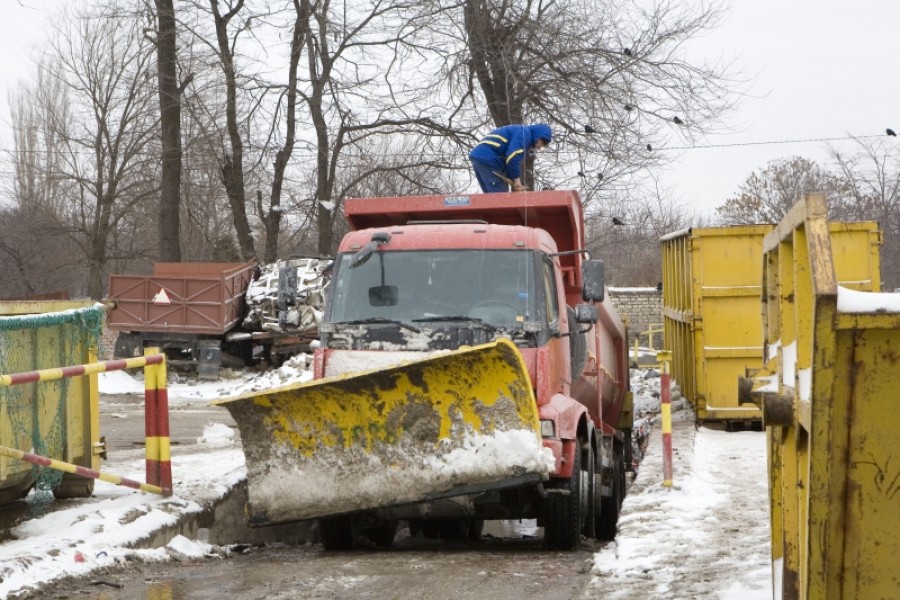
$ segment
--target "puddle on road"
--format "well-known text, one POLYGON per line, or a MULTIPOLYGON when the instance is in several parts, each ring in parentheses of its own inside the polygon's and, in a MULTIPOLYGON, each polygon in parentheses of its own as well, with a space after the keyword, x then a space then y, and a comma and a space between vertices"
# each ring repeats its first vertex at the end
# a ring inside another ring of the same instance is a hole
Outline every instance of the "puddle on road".
POLYGON ((227 598, 282 600, 305 598, 343 599, 348 598, 454 600, 519 600, 525 596, 551 600, 571 599, 588 583, 594 547, 587 545, 573 552, 548 551, 543 547, 541 530, 534 521, 486 521, 482 538, 474 542, 429 540, 419 534, 413 537, 401 528, 391 549, 359 549, 343 552, 326 552, 317 544, 253 548, 246 554, 194 562, 141 564, 123 572, 102 573, 76 583, 68 583, 63 591, 47 590, 40 598, 77 598, 87 600, 209 600, 227 598))

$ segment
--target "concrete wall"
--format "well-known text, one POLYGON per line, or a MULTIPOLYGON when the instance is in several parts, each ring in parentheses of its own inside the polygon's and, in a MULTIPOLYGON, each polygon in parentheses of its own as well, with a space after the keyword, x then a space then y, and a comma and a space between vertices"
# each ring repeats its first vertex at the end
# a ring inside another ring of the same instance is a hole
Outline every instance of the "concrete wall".
MULTIPOLYGON (((648 346, 648 335, 637 335, 641 332, 645 332, 653 325, 661 328, 663 322, 662 303, 662 292, 654 288, 608 288, 613 303, 623 320, 627 319, 629 330, 629 338, 632 345, 635 339, 639 339, 639 344, 644 347, 648 346)), ((655 334, 654 349, 662 349, 662 332, 655 334)))

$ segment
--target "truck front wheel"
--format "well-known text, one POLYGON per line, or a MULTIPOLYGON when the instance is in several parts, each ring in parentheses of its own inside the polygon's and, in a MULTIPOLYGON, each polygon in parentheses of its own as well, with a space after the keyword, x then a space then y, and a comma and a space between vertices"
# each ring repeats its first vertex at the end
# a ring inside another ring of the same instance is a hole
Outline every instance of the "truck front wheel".
POLYGON ((581 443, 575 450, 571 477, 556 488, 548 490, 548 496, 544 502, 544 516, 543 520, 545 545, 550 549, 567 550, 573 550, 579 546, 581 539, 582 524, 585 507, 583 506, 582 479, 585 475, 582 471, 581 443))

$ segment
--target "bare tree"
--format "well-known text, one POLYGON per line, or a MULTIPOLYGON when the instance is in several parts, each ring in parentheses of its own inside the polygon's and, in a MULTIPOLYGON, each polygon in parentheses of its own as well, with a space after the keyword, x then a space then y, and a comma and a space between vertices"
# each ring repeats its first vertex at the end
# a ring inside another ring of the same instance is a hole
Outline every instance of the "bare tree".
POLYGON ((649 198, 622 194, 604 203, 602 208, 596 204, 586 220, 586 246, 591 252, 593 257, 605 260, 609 285, 624 286, 656 286, 661 280, 661 259, 658 240, 664 235, 690 227, 704 226, 707 222, 689 207, 675 200, 670 190, 663 189, 657 184, 654 195, 649 198))
POLYGON ((754 172, 742 183, 736 196, 729 199, 715 210, 723 224, 777 223, 804 194, 823 191, 830 200, 830 217, 835 218, 842 215, 849 189, 846 181, 810 160, 796 156, 789 159, 782 159, 770 161, 767 166, 754 172))
POLYGON ((380 0, 346 10, 346 6, 333 6, 331 0, 318 0, 312 4, 306 40, 307 71, 305 84, 299 92, 308 112, 314 133, 316 216, 319 254, 328 254, 334 251, 334 228, 345 194, 368 177, 386 170, 418 169, 426 164, 452 168, 453 160, 441 152, 428 152, 429 146, 447 140, 456 145, 460 136, 451 126, 432 117, 447 112, 446 98, 434 98, 433 82, 422 74, 423 65, 436 56, 435 49, 418 43, 416 39, 422 25, 436 14, 427 4, 414 0, 380 0), (405 157, 403 164, 386 165, 384 161, 348 180, 338 177, 346 152, 377 144, 381 138, 417 141, 416 150, 405 157), (343 181, 343 190, 337 187, 343 181))
POLYGON ((109 246, 118 227, 126 225, 128 213, 135 205, 155 198, 158 192, 152 157, 157 153, 151 149, 157 121, 153 100, 155 90, 148 83, 153 77, 152 50, 137 19, 118 13, 114 4, 93 12, 83 9, 68 20, 65 16, 56 23, 49 49, 55 61, 48 66, 54 78, 66 87, 70 105, 66 113, 51 109, 48 113, 46 126, 61 134, 59 177, 72 187, 65 213, 61 215, 72 237, 78 244, 88 265, 87 294, 98 299, 103 294, 103 277, 108 260, 118 252, 109 246))
POLYGON ((457 56, 461 63, 450 70, 459 78, 458 88, 484 106, 494 126, 542 120, 553 125, 566 149, 559 162, 563 176, 573 183, 576 171, 585 174, 591 184, 597 183, 596 174, 604 176, 599 187, 620 185, 636 171, 665 159, 655 148, 668 127, 685 138, 715 127, 720 117, 731 108, 730 88, 735 82, 729 78, 727 65, 708 65, 688 60, 682 51, 684 43, 716 25, 721 12, 712 4, 671 3, 665 0, 636 4, 616 3, 600 0, 462 0, 445 9, 450 14, 461 9, 466 52, 457 56))
POLYGON ((4 283, 3 297, 25 296, 63 290, 78 291, 84 274, 77 263, 78 251, 67 235, 65 224, 58 219, 65 206, 70 188, 60 175, 62 132, 48 125, 46 116, 50 110, 63 114, 67 112, 68 102, 65 88, 50 76, 43 64, 38 64, 34 83, 20 83, 16 91, 9 96, 13 137, 13 145, 8 161, 13 173, 7 193, 10 201, 0 216, 0 276, 4 283))
POLYGON ((267 5, 253 13, 242 0, 222 2, 211 0, 205 8, 198 2, 191 3, 195 19, 186 26, 197 39, 207 44, 215 53, 214 65, 221 74, 222 84, 208 79, 206 84, 211 93, 200 92, 194 96, 194 105, 189 107, 193 118, 207 130, 204 144, 216 144, 218 134, 225 140, 225 148, 220 154, 221 176, 228 199, 242 259, 257 256, 252 216, 258 217, 266 239, 261 259, 267 262, 277 260, 280 232, 285 210, 282 201, 297 136, 297 95, 298 65, 301 60, 311 3, 307 0, 287 0, 288 7, 267 5), (282 69, 270 59, 278 56, 284 31, 290 32, 286 63, 286 83, 271 75, 282 69), (223 133, 217 134, 220 127, 213 115, 217 113, 215 104, 221 102, 224 96, 223 133), (212 21, 214 42, 208 39, 205 22, 212 21), (263 165, 271 156, 272 172, 267 172, 263 165), (264 198, 261 187, 270 186, 270 193, 264 198), (285 27, 288 12, 292 14, 291 24, 285 27), (256 187, 255 195, 249 191, 256 187))
POLYGON ((258 196, 258 211, 262 218, 266 235, 264 258, 265 262, 274 262, 278 257, 279 236, 283 213, 281 200, 286 173, 296 142, 296 124, 298 67, 307 31, 306 27, 312 7, 309 0, 293 0, 295 15, 292 31, 285 96, 285 129, 283 146, 276 152, 273 167, 273 174, 268 209, 264 209, 260 192, 258 196))
MULTIPOLYGON (((884 242, 882 249, 882 277, 884 289, 894 289, 900 287, 900 153, 893 144, 888 144, 881 140, 874 140, 857 140, 858 148, 854 151, 842 152, 832 149, 831 154, 849 191, 848 196, 841 206, 843 218, 856 220, 873 219, 879 222, 884 242)), ((830 207, 835 202, 829 198, 830 207)))
POLYGON ((226 11, 221 12, 219 0, 208 0, 214 21, 219 61, 225 80, 226 122, 230 151, 222 157, 221 176, 230 202, 242 258, 247 259, 255 257, 256 253, 252 233, 246 211, 247 204, 244 177, 244 145, 238 126, 237 99, 237 70, 235 64, 235 42, 241 31, 249 27, 249 20, 238 21, 233 38, 228 28, 244 7, 244 0, 225 0, 226 11))

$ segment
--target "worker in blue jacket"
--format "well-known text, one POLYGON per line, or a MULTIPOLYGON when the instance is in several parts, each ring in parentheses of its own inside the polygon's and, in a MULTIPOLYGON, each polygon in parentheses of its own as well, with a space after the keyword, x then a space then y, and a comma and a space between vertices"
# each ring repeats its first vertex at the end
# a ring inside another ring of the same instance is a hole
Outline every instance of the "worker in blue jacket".
POLYGON ((514 124, 497 128, 486 135, 472 150, 469 155, 476 177, 484 193, 507 192, 509 185, 513 191, 526 191, 522 181, 522 168, 524 157, 531 148, 540 149, 546 147, 552 140, 552 130, 548 124, 521 125, 514 124))

